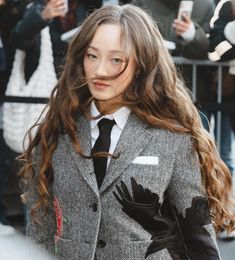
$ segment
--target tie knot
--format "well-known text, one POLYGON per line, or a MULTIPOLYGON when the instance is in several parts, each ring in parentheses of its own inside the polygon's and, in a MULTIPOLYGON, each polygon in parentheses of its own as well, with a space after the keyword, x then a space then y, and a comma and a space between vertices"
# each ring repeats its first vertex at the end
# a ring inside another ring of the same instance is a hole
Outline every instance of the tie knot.
POLYGON ((100 133, 105 133, 103 132, 107 133, 111 132, 113 125, 115 124, 115 120, 111 120, 106 118, 101 119, 98 123, 98 125, 100 133))

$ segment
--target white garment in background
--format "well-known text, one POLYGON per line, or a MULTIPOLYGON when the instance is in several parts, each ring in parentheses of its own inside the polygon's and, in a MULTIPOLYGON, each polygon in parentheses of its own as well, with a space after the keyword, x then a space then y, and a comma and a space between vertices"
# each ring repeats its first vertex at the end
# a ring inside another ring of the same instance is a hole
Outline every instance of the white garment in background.
MULTIPOLYGON (((57 79, 55 71, 52 44, 49 29, 49 27, 45 27, 41 32, 41 40, 39 64, 27 83, 24 76, 25 57, 26 53, 21 50, 16 50, 14 63, 5 94, 9 96, 36 97, 46 98, 50 96, 52 90, 57 83, 57 79)), ((23 142, 25 135, 30 128, 38 119, 46 105, 44 104, 11 103, 5 102, 3 106, 3 134, 6 144, 14 151, 21 154, 28 145, 28 138, 23 142)), ((35 126, 31 134, 34 136, 37 128, 35 126)), ((44 113, 38 122, 42 120, 46 112, 44 109, 44 113)))
POLYGON ((103 6, 115 4, 119 4, 119 1, 117 0, 103 0, 102 3, 103 6))
POLYGON ((13 227, 0 224, 0 259, 3 260, 56 260, 56 259, 48 255, 48 253, 38 246, 27 240, 26 241, 26 237, 17 232, 13 227))

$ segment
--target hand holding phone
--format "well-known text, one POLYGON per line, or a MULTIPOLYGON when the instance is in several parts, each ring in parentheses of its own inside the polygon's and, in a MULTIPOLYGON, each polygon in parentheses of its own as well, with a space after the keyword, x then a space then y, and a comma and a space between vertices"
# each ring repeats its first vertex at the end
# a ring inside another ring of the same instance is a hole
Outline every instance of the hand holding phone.
POLYGON ((65 17, 66 13, 68 10, 68 2, 65 0, 49 0, 44 7, 41 13, 41 16, 43 20, 48 20, 52 19, 56 17, 65 17))
POLYGON ((184 20, 185 15, 186 15, 191 18, 192 11, 193 7, 193 1, 189 0, 183 0, 180 2, 177 18, 179 20, 184 20))
POLYGON ((191 19, 191 15, 193 7, 193 1, 181 1, 180 3, 177 19, 174 20, 173 26, 177 35, 181 35, 187 31, 189 30, 189 28, 193 26, 193 23, 191 19))
POLYGON ((0 6, 2 6, 6 4, 6 1, 4 0, 0 0, 0 6))
POLYGON ((192 23, 192 22, 191 18, 187 15, 188 14, 182 13, 182 17, 179 21, 179 19, 174 20, 173 26, 177 35, 180 35, 187 31, 190 27, 192 23))

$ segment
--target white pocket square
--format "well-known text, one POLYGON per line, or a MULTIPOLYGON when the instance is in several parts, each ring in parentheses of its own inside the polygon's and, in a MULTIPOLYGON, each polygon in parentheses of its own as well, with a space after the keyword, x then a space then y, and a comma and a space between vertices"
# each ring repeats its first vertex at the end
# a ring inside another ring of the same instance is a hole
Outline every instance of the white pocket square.
POLYGON ((136 157, 133 161, 132 163, 135 164, 139 164, 154 165, 158 165, 159 161, 158 162, 158 157, 156 156, 138 156, 140 157, 136 157))

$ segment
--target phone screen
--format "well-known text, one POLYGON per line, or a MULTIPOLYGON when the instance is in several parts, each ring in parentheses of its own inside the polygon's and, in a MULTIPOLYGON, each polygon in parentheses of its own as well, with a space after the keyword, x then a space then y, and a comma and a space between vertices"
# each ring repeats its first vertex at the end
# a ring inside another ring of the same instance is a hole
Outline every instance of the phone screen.
POLYGON ((193 1, 181 1, 179 7, 179 9, 177 19, 182 20, 184 20, 183 14, 187 14, 190 18, 191 17, 193 6, 193 1))

